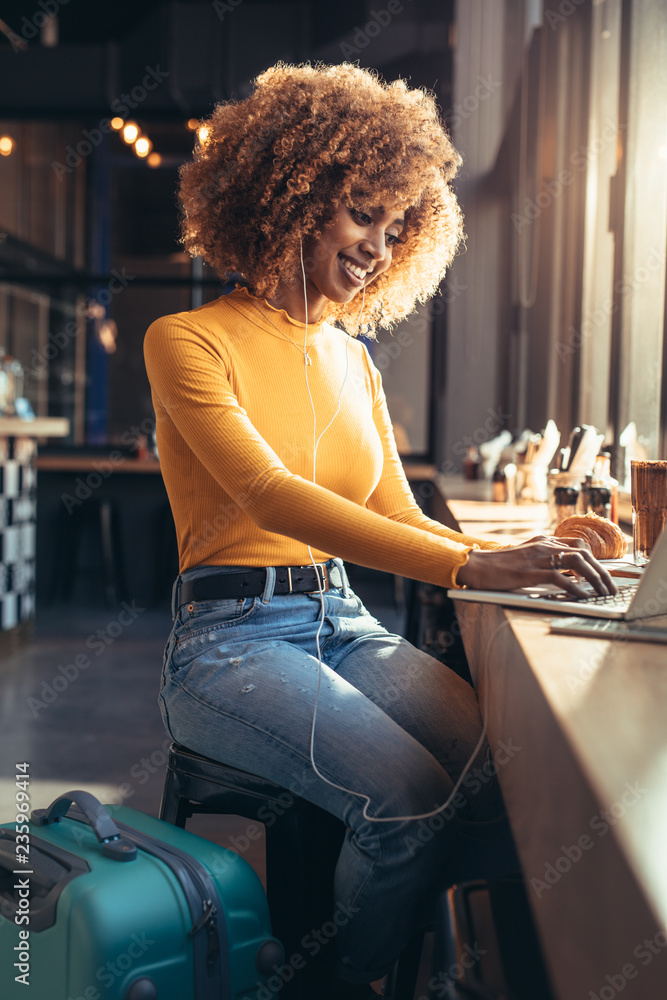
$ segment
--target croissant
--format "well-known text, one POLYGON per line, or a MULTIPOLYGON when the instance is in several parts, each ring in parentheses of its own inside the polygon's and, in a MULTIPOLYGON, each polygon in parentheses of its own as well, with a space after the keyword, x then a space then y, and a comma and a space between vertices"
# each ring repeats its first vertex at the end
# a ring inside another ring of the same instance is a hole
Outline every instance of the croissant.
POLYGON ((590 512, 585 515, 576 515, 567 517, 558 524, 554 532, 554 537, 573 537, 580 538, 586 541, 590 547, 593 556, 597 559, 614 559, 621 558, 626 554, 627 542, 619 527, 611 521, 590 512))

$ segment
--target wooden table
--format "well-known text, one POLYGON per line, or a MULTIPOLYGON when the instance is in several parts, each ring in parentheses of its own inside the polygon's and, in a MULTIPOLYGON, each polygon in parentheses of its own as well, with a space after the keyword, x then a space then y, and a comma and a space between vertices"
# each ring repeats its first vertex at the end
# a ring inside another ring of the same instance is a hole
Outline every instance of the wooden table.
MULTIPOLYGON (((501 741, 516 749, 498 771, 546 958, 559 1000, 663 1000, 667 992, 667 646, 550 635, 548 614, 510 610, 495 605, 455 602, 465 646, 493 750, 501 741)), ((448 500, 449 509, 466 533, 502 540, 501 525, 508 527, 507 539, 536 533, 545 519, 545 507, 492 505, 481 501, 448 500)), ((454 484, 449 491, 462 493, 461 484, 454 484)))

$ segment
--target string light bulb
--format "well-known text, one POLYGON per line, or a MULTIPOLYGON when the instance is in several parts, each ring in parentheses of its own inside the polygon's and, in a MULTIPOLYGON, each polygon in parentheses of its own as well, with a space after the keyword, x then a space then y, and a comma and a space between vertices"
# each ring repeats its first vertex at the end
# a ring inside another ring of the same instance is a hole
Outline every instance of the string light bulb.
POLYGON ((123 127, 125 123, 123 119, 120 116, 116 116, 111 119, 110 124, 112 129, 116 131, 120 131, 123 127))
POLYGON ((200 123, 198 119, 194 118, 190 118, 187 122, 187 128, 191 131, 196 131, 198 128, 200 123))
POLYGON ((2 135, 0 138, 0 155, 5 156, 9 156, 14 150, 15 146, 15 142, 13 138, 7 135, 2 135))
POLYGON ((209 130, 207 126, 200 126, 197 131, 197 136, 199 141, 203 146, 207 141, 210 134, 209 130))
POLYGON ((162 158, 160 154, 156 152, 151 152, 147 160, 149 167, 154 168, 159 167, 162 161, 162 158))
POLYGON ((142 158, 147 157, 151 151, 153 146, 152 142, 145 136, 139 136, 134 143, 134 147, 136 155, 142 158))
POLYGON ((138 125, 133 122, 126 122, 122 130, 122 136, 124 141, 129 145, 134 144, 140 133, 138 125))

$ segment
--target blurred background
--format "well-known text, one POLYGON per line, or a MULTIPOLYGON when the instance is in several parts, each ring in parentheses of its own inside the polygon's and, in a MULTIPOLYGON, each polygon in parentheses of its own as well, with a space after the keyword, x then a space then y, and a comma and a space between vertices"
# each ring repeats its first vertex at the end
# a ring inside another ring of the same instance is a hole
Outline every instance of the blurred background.
MULTIPOLYGON (((399 447, 418 500, 434 517, 447 517, 441 502, 477 451, 506 431, 506 442, 556 423, 563 445, 574 428, 597 427, 623 498, 629 457, 667 458, 667 366, 665 310, 667 223, 667 3, 663 0, 301 0, 1 0, 0 5, 0 713, 0 821, 13 816, 15 760, 30 761, 33 806, 44 806, 56 793, 82 785, 105 799, 157 813, 169 743, 156 707, 161 655, 171 625, 169 595, 177 564, 173 524, 153 444, 154 417, 141 347, 145 329, 159 315, 190 309, 222 294, 220 278, 178 245, 177 169, 191 154, 198 130, 216 102, 245 97, 255 75, 277 61, 352 61, 433 91, 463 162, 455 184, 468 237, 435 299, 369 348, 382 374, 399 447)), ((356 588, 373 614, 464 673, 467 669, 437 587, 421 594, 422 616, 434 608, 432 625, 409 620, 414 596, 398 579, 349 567, 356 588)), ((198 830, 228 845, 236 826, 202 822, 198 830)), ((260 844, 248 857, 262 872, 260 844)))

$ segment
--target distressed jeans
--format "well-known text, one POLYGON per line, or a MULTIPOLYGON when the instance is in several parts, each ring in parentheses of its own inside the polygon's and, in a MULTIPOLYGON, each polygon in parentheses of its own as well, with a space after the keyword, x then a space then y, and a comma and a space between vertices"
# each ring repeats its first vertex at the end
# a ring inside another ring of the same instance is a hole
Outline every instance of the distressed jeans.
MULTIPOLYGON (((262 596, 197 602, 178 606, 178 581, 206 575, 214 568, 202 566, 187 570, 174 583, 174 622, 165 652, 159 705, 171 738, 199 753, 262 776, 317 804, 343 821, 347 830, 335 873, 334 892, 336 907, 347 916, 336 937, 338 976, 353 983, 367 983, 384 975, 417 928, 427 921, 435 892, 453 879, 463 831, 490 824, 503 812, 495 779, 463 783, 447 810, 430 819, 412 819, 445 803, 481 735, 481 719, 474 690, 446 666, 383 628, 367 611, 349 586, 341 560, 334 560, 343 573, 343 586, 323 593, 324 619, 320 635, 321 669, 317 659, 316 634, 321 621, 320 593, 274 595, 275 569, 269 568, 262 596), (320 682, 313 749, 314 763, 331 785, 314 773, 310 757, 311 728, 319 678, 320 682), (363 815, 368 800, 367 815, 390 821, 375 823, 363 815)), ((474 762, 477 774, 487 761, 488 747, 483 743, 474 762)))

